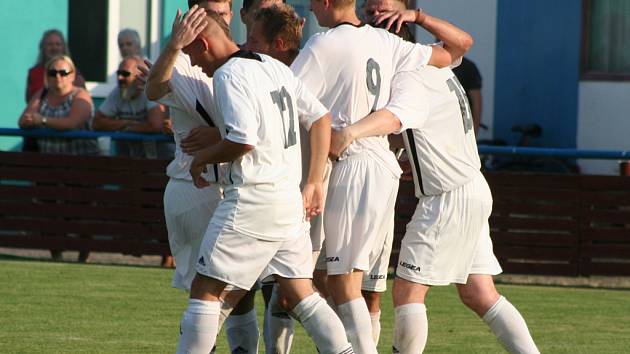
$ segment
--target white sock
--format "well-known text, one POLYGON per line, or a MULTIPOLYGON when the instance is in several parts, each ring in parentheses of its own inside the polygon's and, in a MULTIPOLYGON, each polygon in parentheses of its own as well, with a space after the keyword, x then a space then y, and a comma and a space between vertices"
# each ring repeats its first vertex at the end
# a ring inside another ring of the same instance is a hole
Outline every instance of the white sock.
MULTIPOLYGON (((353 353, 352 348, 346 337, 343 325, 339 318, 335 313, 317 293, 314 293, 309 296, 301 300, 299 304, 295 306, 292 312, 298 319, 312 339, 320 354, 348 354, 353 353)), ((364 352, 357 352, 362 354, 364 352)))
POLYGON ((279 306, 278 301, 278 287, 276 284, 273 288, 272 293, 265 316, 266 325, 265 342, 265 352, 272 354, 284 354, 290 352, 295 328, 295 322, 284 309, 279 306))
POLYGON ((370 313, 370 316, 372 328, 372 335, 375 345, 378 346, 380 336, 381 328, 380 321, 381 311, 379 310, 378 312, 374 313, 370 313))
POLYGON ((425 305, 420 303, 411 303, 395 307, 395 314, 394 338, 393 349, 393 353, 402 353, 406 354, 417 353, 422 353, 426 345, 428 332, 428 325, 426 309, 425 305))
POLYGON ((366 304, 364 298, 358 298, 338 306, 338 312, 345 328, 346 334, 348 339, 352 345, 353 349, 358 353, 365 354, 377 354, 376 346, 372 337, 372 329, 370 315, 366 304))
POLYGON ((228 302, 222 301, 221 300, 221 304, 219 318, 218 330, 220 331, 224 323, 229 316, 233 309, 233 305, 229 304, 228 302))
POLYGON ((526 322, 519 312, 508 300, 501 296, 497 301, 486 313, 483 317, 483 320, 490 328, 499 341, 509 353, 540 353, 534 342, 528 329, 526 322))
POLYGON ((231 315, 227 318, 225 323, 226 329, 226 333, 231 353, 258 353, 258 343, 259 333, 256 314, 256 311, 253 309, 244 315, 231 315))
POLYGON ((216 301, 207 301, 195 299, 190 299, 188 309, 184 312, 180 327, 181 333, 177 349, 177 354, 194 354, 201 353, 205 354, 211 351, 215 343, 218 331, 218 320, 220 309, 220 302, 216 301))

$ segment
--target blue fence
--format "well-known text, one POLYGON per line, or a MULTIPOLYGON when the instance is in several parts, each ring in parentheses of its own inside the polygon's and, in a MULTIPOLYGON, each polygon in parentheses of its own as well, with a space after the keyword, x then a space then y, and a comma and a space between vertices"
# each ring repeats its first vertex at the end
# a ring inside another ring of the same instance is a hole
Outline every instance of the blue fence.
MULTIPOLYGON (((523 147, 508 146, 478 145, 479 154, 492 155, 535 156, 542 156, 573 159, 592 159, 615 160, 630 160, 630 151, 626 150, 594 150, 555 148, 523 147)), ((88 138, 109 137, 113 140, 122 140, 141 141, 145 140, 154 141, 172 141, 172 137, 162 134, 119 132, 91 131, 84 130, 64 131, 56 131, 48 129, 30 129, 0 128, 0 136, 39 137, 82 138, 88 138)))

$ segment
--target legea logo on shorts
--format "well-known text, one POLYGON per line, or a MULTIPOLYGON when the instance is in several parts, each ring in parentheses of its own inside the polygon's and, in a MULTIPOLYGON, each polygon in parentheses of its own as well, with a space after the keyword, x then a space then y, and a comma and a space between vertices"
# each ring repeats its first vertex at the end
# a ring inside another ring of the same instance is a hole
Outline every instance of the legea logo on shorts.
POLYGON ((200 257, 198 261, 199 264, 203 266, 206 266, 205 262, 204 257, 200 257))
POLYGON ((421 268, 418 266, 401 261, 399 264, 401 266, 410 270, 416 271, 420 271, 421 268))
POLYGON ((339 262, 340 260, 338 256, 334 256, 330 257, 326 257, 326 262, 339 262))
POLYGON ((370 279, 375 280, 386 279, 386 275, 378 274, 370 274, 370 279))

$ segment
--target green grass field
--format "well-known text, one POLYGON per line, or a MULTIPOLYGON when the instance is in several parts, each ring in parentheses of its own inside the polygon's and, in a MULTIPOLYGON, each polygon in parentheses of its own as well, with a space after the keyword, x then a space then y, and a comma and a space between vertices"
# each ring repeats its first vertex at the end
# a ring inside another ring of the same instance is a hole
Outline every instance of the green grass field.
MULTIPOLYGON (((170 287, 171 270, 143 267, 88 265, 34 261, 0 258, 0 353, 173 353, 176 345, 180 318, 188 300, 185 294, 170 287)), ((527 320, 533 336, 542 353, 630 353, 630 291, 600 290, 595 289, 500 285, 498 290, 519 308, 527 320)), ((426 353, 501 353, 502 349, 482 321, 460 304, 453 286, 432 289, 428 299, 430 330, 426 353)), ((390 298, 387 294, 383 305, 382 332, 379 353, 390 353, 393 320, 390 298)), ((293 353, 317 353, 304 332, 300 327, 294 340, 293 353)), ((225 339, 222 334, 218 346, 218 353, 226 353, 225 339)), ((260 310, 263 304, 259 296, 257 305, 260 310)))

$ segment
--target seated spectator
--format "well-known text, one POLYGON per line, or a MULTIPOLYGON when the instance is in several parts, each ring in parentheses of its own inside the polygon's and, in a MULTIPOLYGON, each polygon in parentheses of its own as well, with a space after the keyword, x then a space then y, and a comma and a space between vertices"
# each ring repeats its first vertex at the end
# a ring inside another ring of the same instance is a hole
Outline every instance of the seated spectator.
MULTIPOLYGON (((110 131, 121 131, 145 133, 161 133, 163 128, 164 120, 168 118, 165 107, 157 103, 148 100, 144 92, 144 85, 137 77, 139 71, 137 66, 142 65, 142 58, 138 56, 125 57, 120 64, 117 73, 118 85, 108 96, 97 111, 92 124, 93 130, 110 131)), ((162 154, 158 150, 157 144, 152 141, 120 141, 115 144, 117 155, 139 158, 163 158, 162 154)))
MULTIPOLYGON (((58 29, 52 29, 44 32, 39 43, 39 52, 35 65, 29 69, 27 79, 26 91, 25 95, 27 104, 31 101, 36 92, 40 91, 44 86, 45 74, 45 65, 53 56, 62 55, 70 56, 63 34, 58 29)), ((37 140, 34 138, 24 138, 22 151, 37 151, 37 140)), ((85 88, 85 80, 77 70, 74 76, 75 77, 74 86, 85 88)))
POLYGON ((133 29, 128 28, 120 31, 118 35, 118 45, 122 59, 131 56, 143 56, 141 46, 141 40, 138 32, 133 29))
MULTIPOLYGON (((64 55, 54 56, 45 66, 46 74, 43 88, 36 92, 19 119, 19 127, 23 129, 36 128, 46 128, 63 131, 87 129, 93 112, 93 102, 87 91, 74 85, 76 69, 71 59, 64 55)), ((81 155, 97 155, 99 150, 95 139, 37 138, 38 150, 43 153, 81 155)), ((85 262, 89 258, 89 252, 80 252, 78 261, 85 262)), ((61 260, 61 250, 51 250, 52 257, 56 260, 61 260)))

